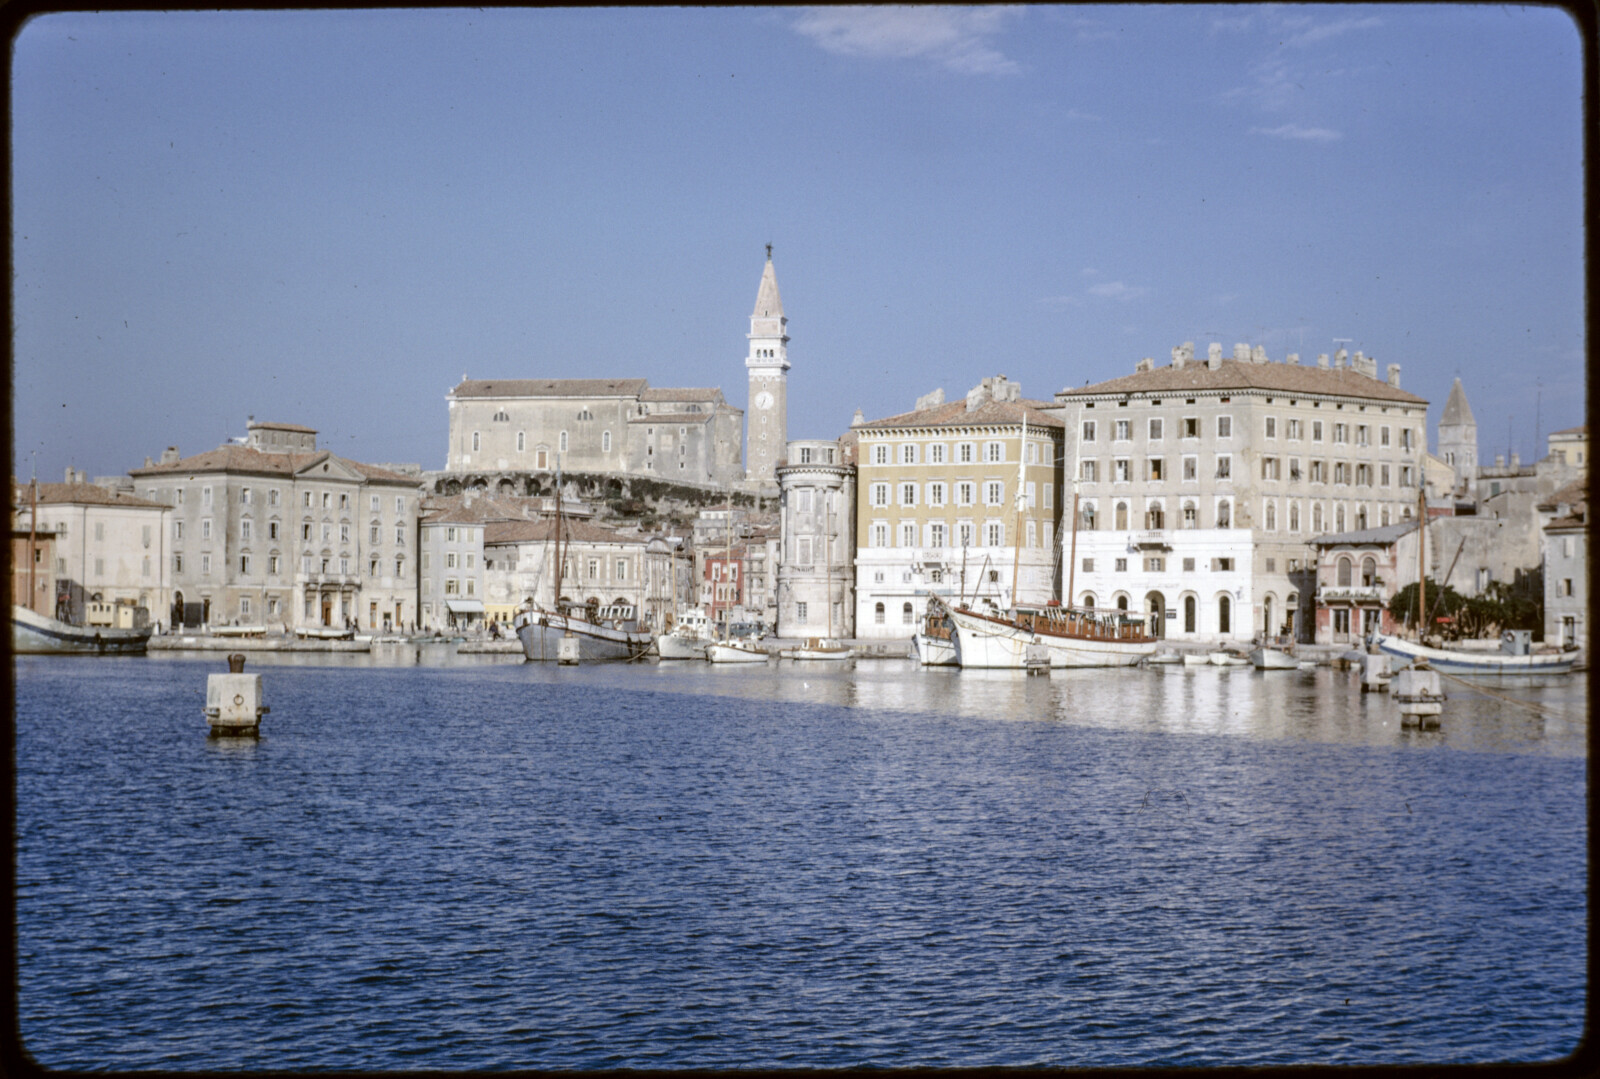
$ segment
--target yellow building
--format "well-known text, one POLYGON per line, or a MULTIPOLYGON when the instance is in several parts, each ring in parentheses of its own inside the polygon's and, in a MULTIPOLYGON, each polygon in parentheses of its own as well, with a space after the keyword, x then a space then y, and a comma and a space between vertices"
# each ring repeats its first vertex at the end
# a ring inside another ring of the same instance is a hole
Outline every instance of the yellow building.
POLYGON ((1001 376, 985 379, 961 400, 945 402, 942 390, 923 397, 912 412, 851 426, 858 439, 856 503, 856 636, 894 638, 912 635, 930 594, 1009 607, 1015 600, 1042 603, 1056 596, 1055 540, 1060 518, 1063 427, 1061 419, 1043 410, 1049 403, 1022 399, 1019 385, 1001 376))

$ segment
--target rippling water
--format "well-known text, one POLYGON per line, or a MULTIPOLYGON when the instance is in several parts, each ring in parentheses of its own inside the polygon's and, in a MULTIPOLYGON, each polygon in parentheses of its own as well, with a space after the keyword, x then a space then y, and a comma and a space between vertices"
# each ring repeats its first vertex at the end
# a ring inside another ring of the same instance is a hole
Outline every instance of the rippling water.
POLYGON ((371 660, 252 663, 272 705, 260 742, 208 740, 201 711, 211 660, 42 658, 16 660, 18 1019, 24 1045, 43 1065, 79 1069, 303 1069, 1370 1063, 1549 1060, 1576 1050, 1586 1014, 1586 703, 1582 681, 1484 696, 1454 685, 1440 732, 1401 728, 1393 703, 1344 673, 1193 669, 1055 672, 1049 679, 865 661, 853 670, 687 665, 563 669, 399 651, 371 660))

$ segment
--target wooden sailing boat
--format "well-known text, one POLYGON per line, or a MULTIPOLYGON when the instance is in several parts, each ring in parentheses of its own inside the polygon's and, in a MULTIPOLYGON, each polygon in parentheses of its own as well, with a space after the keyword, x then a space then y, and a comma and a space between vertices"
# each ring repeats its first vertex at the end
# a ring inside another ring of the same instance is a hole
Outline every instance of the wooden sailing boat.
MULTIPOLYGON (((731 636, 731 624, 725 620, 722 635, 707 645, 705 658, 711 663, 765 663, 769 657, 767 651, 748 639, 738 639, 731 636)), ((724 565, 732 565, 732 531, 733 517, 730 497, 727 506, 727 524, 724 565)))
MULTIPOLYGON (((930 602, 930 609, 948 617, 954 628, 955 650, 961 667, 1025 669, 1030 646, 1044 645, 1052 667, 1132 666, 1153 653, 1159 642, 1147 632, 1143 619, 1122 610, 1104 610, 1071 606, 1064 607, 1056 599, 1035 607, 1018 603, 1022 513, 1025 502, 1025 474, 1027 422, 1024 410, 1019 462, 1012 603, 1009 612, 980 613, 963 605, 952 608, 936 598, 930 602)), ((1076 472, 1074 478, 1072 550, 1075 562, 1078 490, 1076 472)))

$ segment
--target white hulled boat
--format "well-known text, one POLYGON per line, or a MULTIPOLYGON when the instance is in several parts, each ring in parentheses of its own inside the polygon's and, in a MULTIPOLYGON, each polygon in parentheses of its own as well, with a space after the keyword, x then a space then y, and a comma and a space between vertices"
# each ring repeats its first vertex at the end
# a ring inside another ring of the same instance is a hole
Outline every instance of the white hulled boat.
POLYGON ((1382 652, 1409 662, 1421 660, 1438 672, 1459 676, 1483 678, 1515 677, 1533 675, 1562 675, 1570 673, 1580 653, 1576 651, 1548 652, 1521 651, 1527 643, 1511 630, 1502 634, 1500 652, 1472 652, 1430 647, 1394 636, 1374 635, 1373 641, 1382 652))
POLYGON ((780 651, 780 657, 796 660, 808 660, 831 661, 849 659, 853 654, 852 650, 837 639, 827 637, 823 638, 808 638, 804 644, 780 651))
POLYGON ((1250 650, 1249 660, 1258 670, 1283 670, 1298 669, 1299 660, 1287 649, 1262 645, 1250 650))
POLYGON ((107 626, 80 626, 46 617, 20 605, 12 604, 13 650, 14 654, 144 654, 154 627, 130 628, 115 628, 107 626))
POLYGON ((707 646, 706 659, 713 663, 765 663, 769 657, 767 651, 752 641, 746 639, 730 638, 712 642, 707 646))
POLYGON ((562 610, 555 612, 533 609, 519 613, 514 623, 526 659, 533 661, 559 661, 560 640, 570 635, 579 641, 579 662, 640 659, 646 655, 654 642, 654 635, 638 626, 633 605, 615 605, 592 608, 564 604, 562 610))
POLYGON ((922 623, 912 640, 918 660, 922 665, 959 666, 960 662, 954 638, 955 631, 954 624, 943 604, 930 604, 922 623))
POLYGON ((963 607, 951 608, 939 603, 948 613, 955 630, 953 638, 961 667, 1025 669, 1028 645, 1045 645, 1052 668, 1130 666, 1153 654, 1159 642, 1144 631, 1142 620, 1123 611, 1051 606, 1015 608, 1007 613, 983 613, 963 607))
POLYGON ((704 611, 697 609, 681 614, 672 630, 657 637, 656 642, 657 653, 661 659, 686 659, 705 660, 708 646, 714 639, 709 627, 709 621, 704 611))

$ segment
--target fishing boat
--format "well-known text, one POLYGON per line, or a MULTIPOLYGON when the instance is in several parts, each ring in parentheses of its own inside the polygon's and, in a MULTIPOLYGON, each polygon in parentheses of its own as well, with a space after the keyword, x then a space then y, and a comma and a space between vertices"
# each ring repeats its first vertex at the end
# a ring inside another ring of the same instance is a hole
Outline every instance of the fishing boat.
POLYGON ((211 625, 210 630, 211 636, 222 637, 253 638, 265 637, 267 633, 267 627, 263 624, 248 624, 244 625, 211 625))
POLYGON ((697 609, 682 613, 670 631, 658 636, 656 640, 657 653, 662 660, 686 659, 705 660, 708 646, 714 639, 709 627, 709 621, 704 611, 697 609))
POLYGON ((921 625, 913 638, 913 645, 918 661, 924 666, 960 666, 959 659, 954 638, 954 625, 948 611, 941 602, 937 605, 930 603, 921 625))
POLYGON ((24 606, 12 604, 13 654, 144 654, 154 627, 126 628, 76 625, 41 615, 24 606))
POLYGON ((1208 653, 1187 653, 1183 653, 1182 662, 1185 667, 1189 667, 1193 666, 1198 667, 1211 665, 1208 653))
POLYGON ((707 647, 706 658, 709 662, 722 664, 731 663, 765 663, 769 657, 767 651, 750 639, 728 638, 711 642, 707 647))
POLYGON ((1247 656, 1235 650, 1227 649, 1208 652, 1208 660, 1212 665, 1221 666, 1242 666, 1249 665, 1251 661, 1247 656))
POLYGON ((1297 669, 1299 662, 1289 649, 1261 645, 1248 652, 1248 660, 1257 670, 1286 670, 1297 669))
POLYGON ((813 660, 822 661, 832 661, 848 659, 853 655, 852 649, 837 639, 829 637, 817 638, 808 638, 804 644, 779 651, 780 658, 807 661, 813 660))
POLYGON ((1390 635, 1375 634, 1372 641, 1381 651, 1409 663, 1421 660, 1440 673, 1465 677, 1488 678, 1516 677, 1532 675, 1562 675, 1570 673, 1580 653, 1574 650, 1554 652, 1534 652, 1528 649, 1526 637, 1513 631, 1502 633, 1500 651, 1474 652, 1431 647, 1390 635))
POLYGON ((578 640, 578 662, 625 661, 643 658, 655 642, 655 636, 641 627, 631 604, 589 607, 582 605, 562 603, 555 612, 532 608, 519 612, 513 622, 526 659, 532 661, 559 661, 561 641, 569 636, 578 640))

